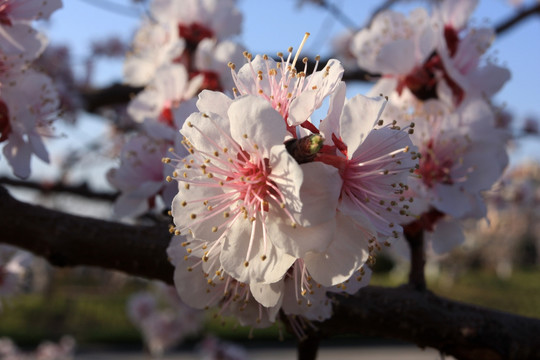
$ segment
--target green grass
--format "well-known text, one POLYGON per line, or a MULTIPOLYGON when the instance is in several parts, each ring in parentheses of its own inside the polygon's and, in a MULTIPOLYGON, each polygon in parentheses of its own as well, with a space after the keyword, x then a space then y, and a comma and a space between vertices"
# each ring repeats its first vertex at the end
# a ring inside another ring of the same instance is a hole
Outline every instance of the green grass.
MULTIPOLYGON (((4 302, 3 311, 0 315, 0 336, 9 336, 22 345, 34 345, 45 339, 58 340, 63 334, 72 334, 79 344, 120 344, 141 345, 141 337, 138 331, 130 322, 126 314, 126 301, 129 295, 146 287, 139 281, 128 282, 123 288, 98 286, 100 281, 73 282, 71 278, 61 279, 53 290, 43 294, 23 294, 4 302)), ((540 318, 540 270, 516 271, 511 278, 504 280, 498 278, 491 274, 478 272, 465 274, 451 281, 445 275, 428 281, 428 287, 437 294, 453 299, 522 315, 540 318)), ((215 318, 208 312, 206 323, 207 330, 223 338, 239 340, 246 340, 250 334, 250 329, 238 326, 233 319, 215 318)), ((252 334, 256 340, 275 339, 279 338, 279 325, 266 329, 255 329, 252 334)), ((372 279, 373 285, 395 286, 401 284, 402 280, 377 274, 372 279)))

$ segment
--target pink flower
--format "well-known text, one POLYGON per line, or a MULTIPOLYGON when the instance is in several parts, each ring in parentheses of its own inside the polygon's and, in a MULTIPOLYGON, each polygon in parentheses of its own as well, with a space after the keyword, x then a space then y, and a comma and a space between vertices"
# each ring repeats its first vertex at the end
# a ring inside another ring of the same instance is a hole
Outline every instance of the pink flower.
MULTIPOLYGON (((409 198, 404 196, 410 176, 416 165, 414 148, 409 137, 410 132, 405 125, 402 130, 395 122, 387 123, 382 118, 385 102, 380 99, 373 99, 358 95, 345 102, 342 112, 339 106, 333 106, 329 112, 329 116, 321 123, 321 132, 328 139, 332 139, 334 146, 320 153, 316 159, 339 169, 343 182, 338 210, 360 224, 372 223, 381 243, 390 238, 396 238, 401 230, 400 225, 409 213, 409 198)), ((342 94, 337 93, 331 104, 343 104, 344 88, 342 94)))
POLYGON ((111 169, 107 174, 107 178, 111 184, 122 192, 114 204, 114 212, 118 217, 133 216, 141 215, 150 209, 155 207, 158 194, 162 198, 165 204, 169 205, 177 188, 172 184, 165 182, 169 170, 161 160, 173 143, 166 140, 158 140, 143 134, 132 138, 124 145, 120 157, 120 167, 111 169))
POLYGON ((51 124, 57 115, 59 103, 58 95, 54 89, 50 78, 40 73, 28 69, 25 73, 15 74, 6 74, 0 78, 0 82, 4 84, 0 97, 0 142, 6 141, 2 152, 13 170, 15 175, 22 178, 30 176, 30 158, 32 153, 45 162, 49 162, 48 153, 43 142, 43 137, 50 136, 51 124))
POLYGON ((235 66, 231 64, 232 75, 236 86, 237 92, 242 95, 249 94, 259 96, 267 100, 275 110, 281 114, 292 136, 296 137, 295 126, 309 126, 311 130, 313 126, 309 122, 311 114, 322 105, 324 99, 336 90, 341 81, 344 69, 338 61, 333 59, 321 70, 317 70, 318 62, 312 74, 308 76, 306 71, 298 73, 294 67, 297 59, 292 59, 292 47, 286 61, 280 53, 281 62, 277 63, 266 55, 262 56, 257 55, 253 60, 251 54, 245 53, 249 63, 241 67, 237 74, 234 70, 235 66))
MULTIPOLYGON (((273 231, 269 225, 278 218, 295 227, 297 220, 291 215, 290 208, 300 206, 298 196, 303 177, 301 168, 287 152, 284 142, 286 132, 282 117, 264 100, 257 97, 248 96, 232 101, 226 97, 213 96, 222 100, 228 110, 225 119, 218 113, 194 113, 186 121, 181 131, 185 138, 185 144, 192 155, 178 161, 174 176, 179 182, 179 192, 173 202, 172 211, 177 231, 202 241, 201 246, 207 246, 209 254, 215 249, 221 248, 221 263, 226 271, 241 282, 272 282, 281 278, 294 259, 278 250, 281 243, 294 240, 273 231)), ((204 107, 205 99, 198 108, 204 107)), ((220 109, 217 101, 214 107, 220 109)))
POLYGON ((242 15, 236 7, 234 0, 188 0, 181 3, 173 0, 155 0, 151 3, 150 10, 153 16, 158 22, 166 24, 172 24, 177 27, 178 35, 186 41, 188 47, 192 46, 196 47, 199 42, 205 38, 216 38, 221 40, 240 33, 242 20, 242 15))
POLYGON ((169 24, 165 24, 146 19, 136 33, 133 41, 132 50, 127 54, 124 66, 124 81, 129 84, 135 86, 143 86, 149 83, 153 78, 158 68, 171 63, 182 55, 185 49, 185 41, 177 37, 175 25, 169 24))

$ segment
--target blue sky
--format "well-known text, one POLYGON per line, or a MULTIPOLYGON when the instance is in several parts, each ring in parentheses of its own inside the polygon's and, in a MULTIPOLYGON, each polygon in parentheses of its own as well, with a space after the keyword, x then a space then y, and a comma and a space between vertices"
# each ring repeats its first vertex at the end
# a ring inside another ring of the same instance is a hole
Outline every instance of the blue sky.
MULTIPOLYGON (((308 4, 298 8, 295 0, 274 0, 266 2, 256 0, 238 0, 239 6, 244 15, 243 32, 239 39, 252 53, 273 53, 284 50, 289 46, 297 47, 304 33, 309 31, 312 35, 303 51, 307 55, 328 55, 330 42, 333 36, 343 31, 345 27, 324 9, 308 4)), ((531 18, 495 40, 490 53, 495 54, 502 64, 506 64, 512 71, 512 79, 497 97, 498 101, 507 103, 508 108, 523 116, 532 113, 538 113, 538 98, 536 86, 540 77, 540 42, 530 42, 540 34, 540 18, 531 18)), ((47 30, 51 42, 71 44, 79 66, 89 50, 88 46, 93 40, 116 34, 125 39, 130 39, 139 22, 138 18, 104 10, 90 3, 110 3, 127 6, 131 0, 64 0, 64 8, 55 13, 47 30)), ((482 0, 473 17, 475 24, 496 24, 514 11, 507 0, 482 0)), ((383 0, 333 0, 351 20, 359 24, 363 24, 371 10, 383 0)), ((121 65, 117 63, 101 63, 98 69, 100 84, 121 79, 121 65)), ((422 2, 414 1, 397 9, 407 12, 422 2)))
MULTIPOLYGON (((302 53, 307 56, 319 54, 324 57, 329 55, 329 45, 333 36, 344 31, 345 27, 328 12, 320 8, 309 4, 299 7, 296 0, 274 0, 266 2, 258 0, 238 0, 238 6, 244 15, 243 32, 239 39, 252 53, 264 53, 273 54, 278 51, 284 51, 290 46, 297 47, 304 33, 310 32, 311 36, 302 53)), ((131 4, 131 0, 64 0, 64 7, 53 15, 50 23, 43 25, 43 30, 47 33, 51 43, 66 44, 72 47, 76 68, 81 69, 84 59, 89 53, 89 46, 92 41, 115 35, 127 40, 131 38, 140 21, 137 15, 143 12, 142 7, 134 10, 127 15, 105 10, 94 4, 111 4, 125 7, 131 4)), ((503 104, 520 118, 533 114, 540 114, 540 104, 537 87, 540 79, 540 43, 537 38, 540 33, 540 19, 536 17, 528 20, 496 39, 489 53, 512 70, 512 78, 496 98, 497 104, 503 104)), ((482 0, 473 17, 475 24, 497 24, 516 10, 505 0, 482 0)), ((365 23, 368 15, 383 0, 329 0, 341 8, 353 22, 360 25, 365 23)), ((120 61, 101 61, 96 69, 97 81, 101 84, 106 84, 116 81, 121 81, 122 66, 120 61)), ((84 120, 87 127, 75 131, 72 136, 78 138, 89 138, 100 135, 104 130, 100 122, 88 117, 84 120)), ((540 161, 540 153, 537 140, 522 142, 522 146, 513 155, 514 162, 523 160, 526 156, 533 156, 540 161)), ((422 1, 413 1, 396 9, 406 12, 419 5, 422 1)), ((366 87, 358 86, 353 89, 362 93, 366 87)), ((56 145, 50 144, 51 153, 54 153, 56 145)), ((76 145, 57 145, 65 149, 76 145)), ((38 165, 38 161, 33 161, 33 166, 38 165)), ((526 0, 525 3, 530 3, 534 0, 526 0)))

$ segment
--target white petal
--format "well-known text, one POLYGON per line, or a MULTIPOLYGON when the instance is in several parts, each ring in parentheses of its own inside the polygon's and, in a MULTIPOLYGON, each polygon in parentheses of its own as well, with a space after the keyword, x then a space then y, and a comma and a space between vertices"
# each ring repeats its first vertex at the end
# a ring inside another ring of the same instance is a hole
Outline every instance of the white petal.
POLYGON ((229 109, 228 114, 230 122, 231 135, 237 142, 241 144, 243 149, 250 151, 255 143, 261 150, 267 158, 271 148, 276 145, 283 144, 286 136, 286 129, 284 120, 280 114, 273 108, 269 102, 262 98, 250 95, 246 95, 233 101, 229 109))
POLYGON ((437 222, 433 233, 427 233, 431 240, 431 244, 434 251, 438 254, 443 254, 451 250, 465 241, 465 238, 460 224, 457 220, 444 219, 444 220, 437 222))
POLYGON ((237 280, 246 283, 273 283, 279 281, 285 274, 295 260, 295 258, 286 254, 273 245, 272 240, 268 239, 266 250, 264 249, 262 231, 259 221, 256 221, 255 231, 250 255, 247 259, 250 265, 246 266, 245 265, 252 229, 252 223, 247 219, 239 218, 234 222, 229 231, 225 234, 220 258, 223 269, 237 280), (261 260, 263 255, 266 256, 265 260, 261 260))
POLYGON ((383 103, 382 100, 378 99, 368 98, 360 94, 347 101, 344 107, 340 122, 340 135, 347 146, 349 154, 352 154, 361 144, 372 129, 376 122, 379 118, 383 103))
POLYGON ((300 166, 303 172, 303 181, 300 189, 299 200, 301 205, 300 210, 292 208, 291 211, 301 226, 311 226, 326 222, 335 217, 335 212, 331 209, 337 209, 337 205, 341 191, 342 181, 338 169, 320 162, 304 163, 300 166))
POLYGON ((250 289, 251 293, 257 302, 266 307, 272 307, 277 305, 281 300, 283 296, 284 288, 284 284, 283 280, 271 284, 254 283, 250 284, 250 289))
POLYGON ((315 110, 321 106, 324 99, 329 95, 334 92, 341 82, 344 70, 342 64, 337 60, 331 59, 324 69, 313 74, 307 79, 308 83, 308 88, 304 90, 301 94, 292 101, 290 107, 288 121, 290 126, 298 125, 307 120, 315 110))
POLYGON ((366 218, 361 225, 358 217, 353 221, 348 216, 338 215, 336 231, 333 240, 324 253, 309 253, 305 255, 304 260, 308 270, 314 280, 324 286, 333 286, 345 281, 368 259, 368 239, 376 237, 376 232, 366 218))
POLYGON ((343 108, 346 98, 346 83, 342 81, 337 88, 335 92, 331 94, 329 108, 326 118, 322 120, 320 124, 319 129, 322 135, 327 139, 331 139, 332 134, 338 135, 340 132, 339 125, 340 127, 340 119, 343 108))
POLYGON ((215 113, 224 118, 228 118, 227 112, 229 108, 233 101, 228 96, 221 92, 212 91, 208 90, 204 90, 198 95, 197 107, 201 112, 206 113, 215 113))

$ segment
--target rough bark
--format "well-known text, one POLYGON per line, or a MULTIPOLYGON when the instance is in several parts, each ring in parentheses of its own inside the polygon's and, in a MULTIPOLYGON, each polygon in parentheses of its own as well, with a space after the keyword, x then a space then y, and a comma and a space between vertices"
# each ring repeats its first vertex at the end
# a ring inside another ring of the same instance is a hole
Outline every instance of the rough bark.
POLYGON ((167 260, 165 251, 170 240, 170 235, 165 224, 161 226, 135 226, 72 215, 38 206, 24 203, 13 198, 6 189, 0 186, 0 243, 10 244, 30 251, 47 259, 52 265, 62 267, 83 265, 118 270, 136 276, 162 280, 170 284, 172 283, 173 268, 167 260))
MULTIPOLYGON (((395 288, 388 288, 369 286, 353 297, 338 296, 333 317, 326 322, 315 324, 319 330, 299 344, 299 349, 307 348, 312 356, 316 356, 316 344, 311 341, 340 334, 358 334, 396 339, 410 342, 422 347, 432 347, 457 358, 466 360, 499 359, 540 359, 540 320, 501 312, 442 298, 428 291, 419 291, 410 286, 395 288)), ((169 263, 165 252, 170 236, 165 225, 161 227, 149 227, 133 226, 76 216, 24 203, 13 198, 4 188, 0 187, 0 242, 20 247, 44 257, 55 266, 87 265, 122 271, 132 275, 161 280, 172 285, 173 268, 169 263)), ((303 359, 311 359, 307 350, 302 353, 303 359)))

